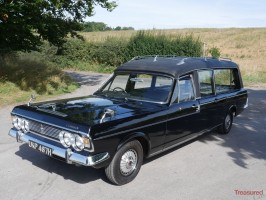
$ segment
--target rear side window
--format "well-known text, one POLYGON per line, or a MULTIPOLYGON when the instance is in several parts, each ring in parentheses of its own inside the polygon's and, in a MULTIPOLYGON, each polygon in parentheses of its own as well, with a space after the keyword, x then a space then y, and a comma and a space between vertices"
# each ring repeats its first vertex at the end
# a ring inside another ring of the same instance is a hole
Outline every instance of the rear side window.
POLYGON ((191 77, 192 76, 185 76, 187 77, 180 78, 178 83, 179 87, 179 102, 183 102, 190 101, 195 99, 195 95, 194 91, 193 84, 191 77))
POLYGON ((201 97, 212 95, 214 94, 212 83, 212 70, 201 70, 203 71, 198 71, 199 86, 200 92, 201 97))
POLYGON ((229 69, 217 69, 219 70, 214 70, 215 84, 215 89, 217 94, 231 91, 237 89, 236 83, 238 82, 237 78, 234 78, 235 76, 233 72, 233 70, 229 69))

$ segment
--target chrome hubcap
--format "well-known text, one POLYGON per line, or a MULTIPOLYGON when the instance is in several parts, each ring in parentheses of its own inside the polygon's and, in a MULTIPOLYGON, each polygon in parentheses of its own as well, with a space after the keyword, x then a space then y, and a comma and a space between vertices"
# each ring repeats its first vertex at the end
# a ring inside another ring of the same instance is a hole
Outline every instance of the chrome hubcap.
POLYGON ((127 176, 131 174, 136 168, 138 158, 137 153, 135 150, 131 149, 127 151, 122 155, 120 163, 120 170, 122 174, 122 175, 127 176))
POLYGON ((228 114, 225 119, 225 127, 227 131, 230 127, 231 123, 231 118, 229 114, 228 114))

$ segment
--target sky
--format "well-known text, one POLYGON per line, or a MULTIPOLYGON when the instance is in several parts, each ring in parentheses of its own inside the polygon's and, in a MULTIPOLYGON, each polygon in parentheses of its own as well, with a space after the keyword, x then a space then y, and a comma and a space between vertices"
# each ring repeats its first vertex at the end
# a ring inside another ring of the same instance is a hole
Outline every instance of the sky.
POLYGON ((112 27, 121 26, 131 26, 137 29, 161 29, 184 28, 216 28, 247 27, 266 27, 266 0, 162 0, 118 0, 118 7, 111 12, 109 12, 98 6, 95 9, 95 15, 86 19, 86 21, 90 21, 103 22, 112 27))

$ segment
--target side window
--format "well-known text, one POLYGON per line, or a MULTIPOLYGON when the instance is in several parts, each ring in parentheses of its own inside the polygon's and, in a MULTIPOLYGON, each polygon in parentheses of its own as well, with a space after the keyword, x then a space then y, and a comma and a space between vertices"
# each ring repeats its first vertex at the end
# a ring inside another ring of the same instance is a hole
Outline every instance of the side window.
POLYGON ((233 70, 229 69, 217 69, 219 70, 214 70, 215 82, 215 89, 217 94, 227 92, 233 90, 235 90, 237 88, 236 85, 236 79, 235 81, 233 70))
POLYGON ((179 102, 183 102, 190 101, 195 99, 195 95, 192 81, 191 76, 186 76, 181 78, 180 78, 178 82, 179 88, 179 102))
POLYGON ((214 93, 212 83, 212 70, 201 70, 203 71, 198 71, 199 86, 201 97, 207 96, 209 95, 213 95, 214 93))

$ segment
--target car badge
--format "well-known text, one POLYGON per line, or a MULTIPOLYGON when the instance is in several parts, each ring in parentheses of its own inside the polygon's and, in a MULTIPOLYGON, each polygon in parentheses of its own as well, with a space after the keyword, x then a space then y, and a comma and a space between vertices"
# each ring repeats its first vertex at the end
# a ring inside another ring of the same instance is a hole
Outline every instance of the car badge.
POLYGON ((43 135, 44 131, 44 128, 42 124, 41 123, 40 129, 40 131, 43 135))

